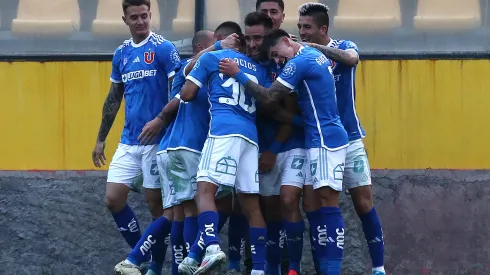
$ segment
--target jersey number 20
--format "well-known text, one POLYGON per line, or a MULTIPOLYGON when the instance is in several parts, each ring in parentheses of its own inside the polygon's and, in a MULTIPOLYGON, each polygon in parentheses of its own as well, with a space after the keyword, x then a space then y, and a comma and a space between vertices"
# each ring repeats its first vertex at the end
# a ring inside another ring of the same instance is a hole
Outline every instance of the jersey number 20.
MULTIPOLYGON (((227 88, 231 86, 232 88, 232 92, 233 100, 228 100, 224 101, 220 100, 220 102, 234 106, 238 105, 244 110, 250 113, 254 113, 256 110, 255 102, 255 98, 251 97, 251 102, 249 106, 246 102, 245 88, 233 78, 230 78, 222 84, 222 87, 227 88)), ((249 78, 253 82, 258 84, 258 79, 253 75, 245 73, 249 78)))

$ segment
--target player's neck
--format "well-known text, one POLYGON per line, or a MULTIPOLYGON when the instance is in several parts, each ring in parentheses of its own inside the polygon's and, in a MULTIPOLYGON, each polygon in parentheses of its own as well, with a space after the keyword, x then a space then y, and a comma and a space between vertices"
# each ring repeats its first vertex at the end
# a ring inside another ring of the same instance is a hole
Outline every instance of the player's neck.
POLYGON ((330 43, 331 39, 328 35, 327 37, 322 39, 320 44, 323 45, 328 45, 330 43))
POLYGON ((151 32, 149 31, 144 35, 134 35, 133 34, 132 39, 135 44, 138 44, 145 40, 149 36, 151 32))

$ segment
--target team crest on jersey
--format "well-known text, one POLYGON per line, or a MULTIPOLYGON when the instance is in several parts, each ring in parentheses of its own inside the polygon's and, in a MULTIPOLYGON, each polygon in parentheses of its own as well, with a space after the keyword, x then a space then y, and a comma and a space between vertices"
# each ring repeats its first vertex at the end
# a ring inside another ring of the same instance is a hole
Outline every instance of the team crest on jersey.
POLYGON ((294 62, 289 62, 284 68, 282 72, 282 74, 286 77, 293 76, 295 74, 296 70, 296 66, 294 62))
POLYGON ((145 52, 144 55, 144 60, 146 64, 150 64, 153 63, 153 62, 155 58, 155 52, 145 52))
POLYGON ((180 57, 178 51, 175 49, 173 49, 170 55, 171 59, 171 61, 175 64, 180 62, 180 57))
POLYGON ((128 60, 127 58, 124 58, 123 63, 123 65, 126 65, 128 60))
POLYGON ((332 65, 331 66, 332 69, 334 69, 337 64, 334 60, 331 60, 332 65))

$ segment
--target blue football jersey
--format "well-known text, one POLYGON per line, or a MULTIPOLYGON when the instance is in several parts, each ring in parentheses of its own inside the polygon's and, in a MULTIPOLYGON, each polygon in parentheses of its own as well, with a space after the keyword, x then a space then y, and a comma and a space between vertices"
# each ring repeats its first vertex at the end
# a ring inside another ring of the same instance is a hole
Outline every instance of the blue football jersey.
POLYGON ((296 89, 298 93, 298 103, 305 121, 305 145, 306 149, 323 147, 332 150, 343 148, 347 146, 348 142, 348 136, 340 120, 339 113, 337 107, 335 91, 335 85, 331 67, 332 63, 328 58, 316 49, 309 47, 301 47, 296 56, 289 60, 277 80, 282 84, 293 90, 296 89))
MULTIPOLYGON (((132 145, 140 144, 137 139, 146 123, 154 119, 168 102, 169 78, 173 77, 180 63, 180 59, 179 54, 175 46, 160 35, 152 33, 141 43, 136 44, 131 40, 127 40, 119 47, 115 51, 112 63, 112 72, 110 78, 113 83, 124 83, 125 117, 125 121, 120 143, 132 145)), ((155 138, 155 143, 159 142, 164 133, 163 130, 159 137, 155 138)))
POLYGON ((210 111, 211 116, 209 136, 239 136, 257 145, 257 130, 255 125, 256 113, 255 99, 245 92, 244 88, 235 79, 219 73, 219 63, 221 59, 226 58, 232 59, 238 63, 240 69, 253 81, 263 86, 266 78, 266 69, 246 55, 233 50, 219 50, 221 51, 209 52, 204 54, 200 57, 187 79, 193 82, 201 88, 207 86, 209 90, 210 111))
MULTIPOLYGON (((259 114, 257 117, 257 126, 259 145, 259 152, 262 153, 268 150, 274 141, 275 141, 278 129, 281 123, 267 116, 261 115, 259 114)), ((282 147, 279 153, 288 151, 293 149, 300 148, 304 148, 304 129, 300 127, 294 126, 293 133, 287 141, 282 147)), ((273 62, 271 62, 266 65, 264 65, 267 69, 267 78, 264 87, 268 88, 276 79, 280 74, 284 66, 285 65, 280 65, 273 62)))
MULTIPOLYGON (((365 132, 361 125, 358 115, 357 115, 355 102, 356 96, 356 86, 355 88, 356 70, 357 66, 348 66, 338 63, 333 62, 333 66, 332 66, 334 75, 336 88, 337 104, 341 121, 348 134, 350 141, 360 139, 365 137, 365 132)), ((346 40, 334 40, 332 39, 328 46, 334 48, 344 50, 354 50, 358 52, 357 46, 354 42, 346 40)))
MULTIPOLYGON (((185 66, 192 60, 189 58, 182 60, 179 66, 179 68, 173 80, 172 88, 168 100, 170 101, 179 94, 182 88, 185 83, 185 66)), ((171 134, 175 122, 175 118, 172 121, 166 129, 165 133, 159 144, 158 152, 159 151, 163 151, 167 149, 169 142, 171 134)))
POLYGON ((199 90, 195 98, 189 102, 185 102, 181 100, 178 112, 167 149, 172 150, 183 149, 198 153, 201 152, 208 134, 209 130, 210 115, 209 110, 210 106, 208 98, 208 88, 205 86, 199 90))

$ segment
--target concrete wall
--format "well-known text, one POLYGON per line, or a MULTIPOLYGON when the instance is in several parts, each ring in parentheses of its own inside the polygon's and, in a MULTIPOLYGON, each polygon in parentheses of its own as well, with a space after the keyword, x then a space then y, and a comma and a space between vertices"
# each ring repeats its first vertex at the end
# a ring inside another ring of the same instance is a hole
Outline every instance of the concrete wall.
MULTIPOLYGON (((2 274, 40 274, 58 275, 71 274, 111 274, 112 267, 123 259, 130 250, 116 228, 111 216, 102 204, 106 179, 98 173, 40 173, 2 172, 0 179, 0 261, 2 265, 2 274)), ((490 199, 490 171, 454 171, 416 170, 412 171, 374 171, 373 177, 376 206, 382 220, 386 249, 386 266, 389 274, 404 275, 414 274, 447 275, 466 274, 479 275, 490 274, 490 250, 488 244, 490 222, 488 218, 490 211, 487 206, 490 199)), ((341 206, 347 230, 344 266, 344 275, 369 274, 370 260, 360 224, 348 196, 344 196, 341 206)), ((142 196, 132 193, 129 200, 144 228, 150 219, 142 196)), ((311 274, 310 246, 306 241, 303 266, 307 274, 311 274)), ((223 247, 226 247, 226 228, 222 235, 223 247)))

